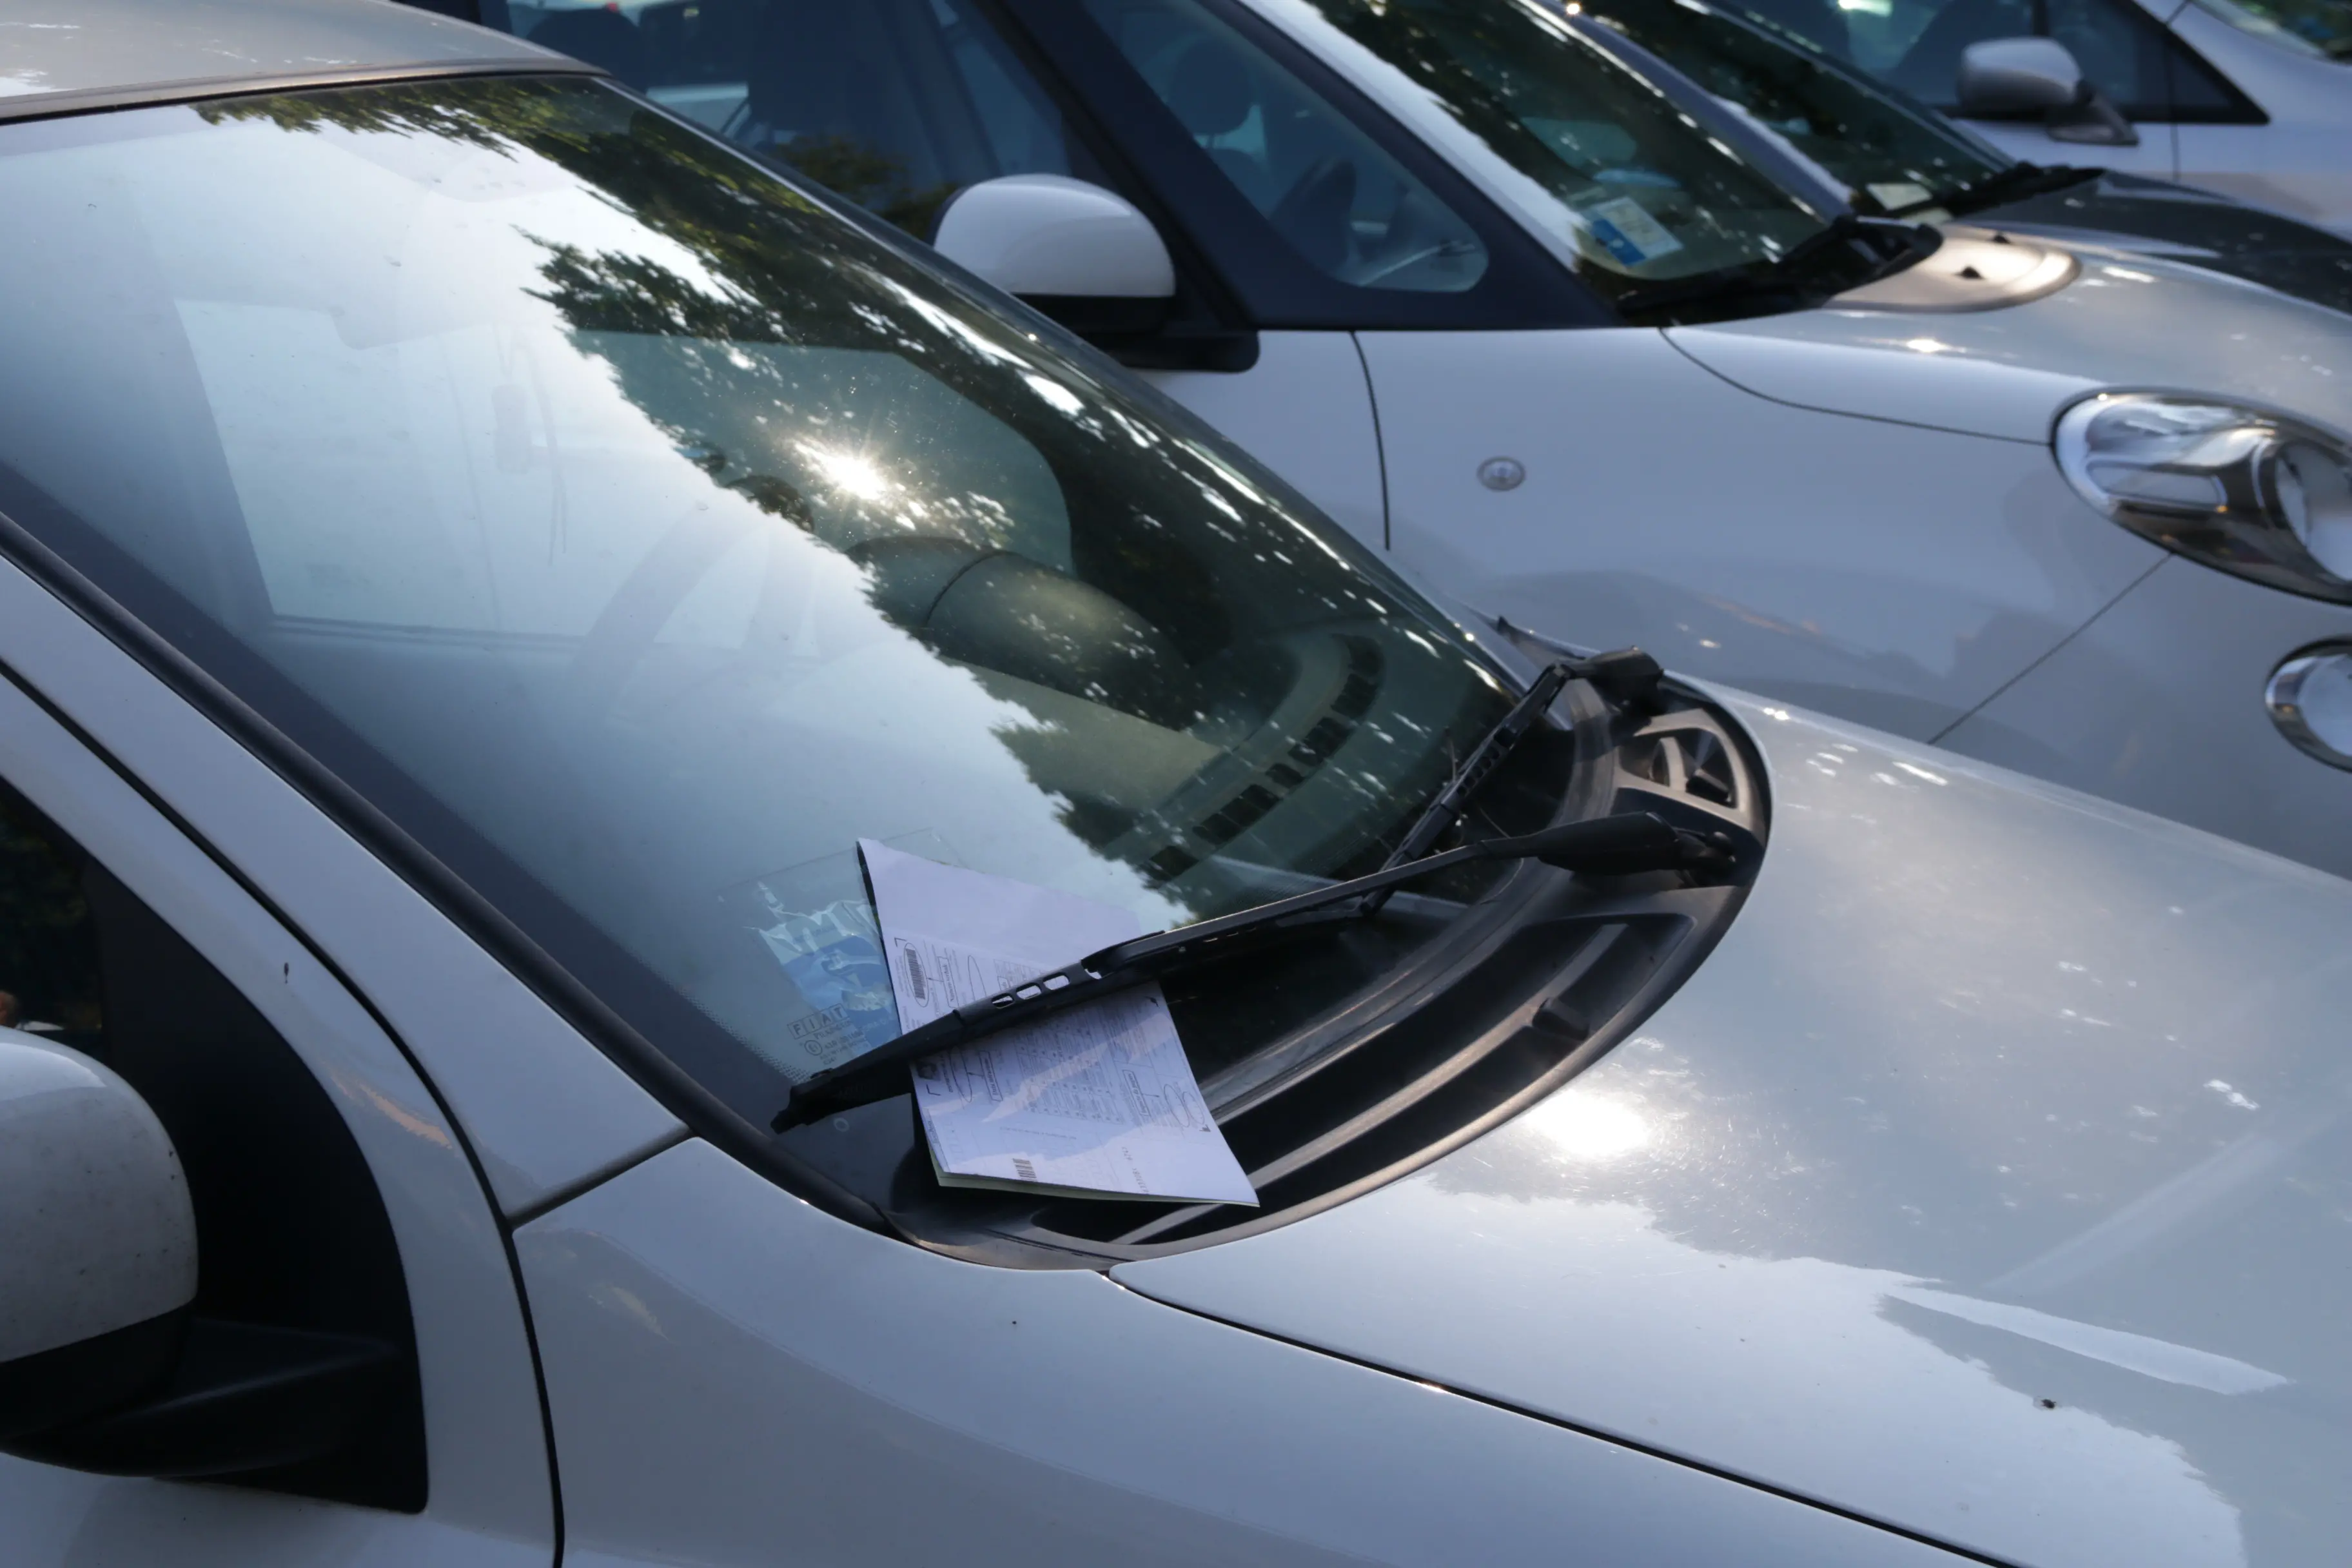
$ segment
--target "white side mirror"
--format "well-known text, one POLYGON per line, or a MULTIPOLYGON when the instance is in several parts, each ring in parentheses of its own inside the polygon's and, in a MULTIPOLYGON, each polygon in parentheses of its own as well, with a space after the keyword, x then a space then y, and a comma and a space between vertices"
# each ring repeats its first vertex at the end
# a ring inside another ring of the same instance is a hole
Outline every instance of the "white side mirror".
POLYGON ((179 1355, 185 1313, 197 1287, 196 1230, 189 1194, 170 1137, 145 1101, 117 1074, 79 1051, 17 1031, 0 1028, 0 1442, 79 1420, 129 1402, 168 1373, 179 1355))
POLYGON ((1003 176, 970 186, 950 199, 938 220, 933 247, 950 259, 1081 331, 1143 331, 1162 320, 1176 292, 1175 270, 1166 245, 1148 217, 1119 195, 1091 184, 1055 174, 1003 176))
POLYGON ((2075 105, 2082 94, 2083 74, 2078 62, 2063 44, 2048 37, 2021 37, 1981 41, 1968 47, 1962 54, 1958 79, 1958 111, 1962 117, 2044 113, 2075 105))

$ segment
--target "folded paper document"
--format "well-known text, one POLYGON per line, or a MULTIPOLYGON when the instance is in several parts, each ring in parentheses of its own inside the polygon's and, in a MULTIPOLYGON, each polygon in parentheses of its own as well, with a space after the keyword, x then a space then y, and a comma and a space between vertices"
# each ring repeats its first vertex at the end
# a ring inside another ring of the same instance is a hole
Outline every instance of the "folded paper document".
MULTIPOLYGON (((1255 1204, 1255 1194, 1202 1100, 1159 984, 1139 986, 920 1061, 912 1068, 916 1100, 940 1181, 948 1184, 1058 1188, 1076 1194, 1255 1204)), ((901 1030, 911 1030, 960 1005, 984 998, 1141 931, 1130 911, 1088 899, 935 862, 860 840, 901 1030)))

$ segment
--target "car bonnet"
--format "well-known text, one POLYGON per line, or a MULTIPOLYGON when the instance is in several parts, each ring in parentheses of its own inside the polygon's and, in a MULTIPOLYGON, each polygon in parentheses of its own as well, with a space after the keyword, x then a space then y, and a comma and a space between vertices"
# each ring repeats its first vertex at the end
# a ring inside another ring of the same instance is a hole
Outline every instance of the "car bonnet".
POLYGON ((1769 758, 1774 838, 1748 906, 1696 974, 1623 1045, 1533 1110, 1407 1179, 1276 1232, 1113 1271, 1143 1294, 2010 1562, 2038 1564, 2301 1563, 2332 1559, 2352 1530, 2352 1489, 2343 1486, 2352 1393, 2352 1079, 2342 1004, 2352 965, 2352 884, 2120 807, 1783 709, 1737 703, 1769 758))
MULTIPOLYGON (((2352 319, 2259 285, 2145 256, 2103 253, 2085 247, 2073 279, 2041 296, 1988 309, 1939 310, 1876 308, 1848 297, 1813 310, 1706 326, 1668 328, 1669 340, 1699 363, 1754 395, 1798 406, 2021 441, 2046 442, 2059 412, 2084 395, 2104 390, 2156 389, 2219 396, 2301 416, 2342 434, 2352 434, 2352 319)), ((1954 225, 1947 237, 1979 243, 1996 232, 1954 225)))

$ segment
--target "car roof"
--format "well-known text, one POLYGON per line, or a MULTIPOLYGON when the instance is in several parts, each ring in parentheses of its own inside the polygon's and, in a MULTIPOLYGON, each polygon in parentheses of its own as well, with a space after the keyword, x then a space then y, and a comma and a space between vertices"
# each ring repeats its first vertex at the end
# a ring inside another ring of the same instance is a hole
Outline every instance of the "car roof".
POLYGON ((513 37, 384 0, 8 0, 0 20, 0 120, 33 118, 94 109, 346 81, 397 79, 415 76, 593 69, 513 37))

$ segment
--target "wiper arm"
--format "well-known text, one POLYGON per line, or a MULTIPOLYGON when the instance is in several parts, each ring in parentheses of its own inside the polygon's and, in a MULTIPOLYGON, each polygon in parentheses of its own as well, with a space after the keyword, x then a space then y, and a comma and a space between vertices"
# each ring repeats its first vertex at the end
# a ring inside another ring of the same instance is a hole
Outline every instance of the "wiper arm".
MULTIPOLYGON (((1518 702, 1480 740, 1426 807, 1380 868, 1387 870, 1426 855, 1465 810, 1471 799, 1509 757, 1572 678, 1589 679, 1615 702, 1646 709, 1654 701, 1663 671, 1654 659, 1638 647, 1626 647, 1583 659, 1555 662, 1540 671, 1518 702)), ((1394 893, 1391 886, 1365 896, 1360 913, 1376 914, 1394 893)))
POLYGON ((2098 176, 2104 170, 2069 165, 2042 165, 2021 161, 1947 192, 1890 209, 1885 216, 1895 219, 1937 208, 1955 216, 2004 203, 2066 188, 2098 176))
POLYGON ((1622 317, 1654 314, 1693 304, 1716 304, 1753 298, 1778 298, 1791 295, 1819 273, 1822 265, 1846 251, 1849 259, 1859 259, 1862 247, 1874 247, 1883 238, 1895 238, 1899 243, 1877 250, 1876 259, 1853 278, 1838 281, 1835 292, 1859 287, 1885 276, 1930 252, 1938 239, 1931 232, 1885 218, 1868 218, 1850 212, 1840 215, 1822 229, 1769 261, 1747 264, 1632 289, 1612 301, 1622 317))
POLYGON ((883 1046, 796 1084, 772 1125, 779 1131, 905 1091, 904 1068, 917 1060, 1119 991, 1207 964, 1299 930, 1359 918, 1366 896, 1462 864, 1482 860, 1535 858, 1568 871, 1611 875, 1712 865, 1723 859, 1722 847, 1650 813, 1624 813, 1556 826, 1534 834, 1485 840, 1232 914, 1115 944, 1054 973, 947 1013, 883 1046))

